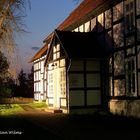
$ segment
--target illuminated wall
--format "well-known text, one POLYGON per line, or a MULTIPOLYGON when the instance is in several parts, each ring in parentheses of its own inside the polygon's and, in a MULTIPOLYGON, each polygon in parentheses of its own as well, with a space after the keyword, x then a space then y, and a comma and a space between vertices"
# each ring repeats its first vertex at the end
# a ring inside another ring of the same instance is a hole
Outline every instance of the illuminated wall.
POLYGON ((45 70, 44 65, 45 57, 47 56, 42 56, 44 57, 37 59, 39 60, 34 61, 34 99, 37 101, 42 101, 46 100, 46 72, 43 70, 45 70))

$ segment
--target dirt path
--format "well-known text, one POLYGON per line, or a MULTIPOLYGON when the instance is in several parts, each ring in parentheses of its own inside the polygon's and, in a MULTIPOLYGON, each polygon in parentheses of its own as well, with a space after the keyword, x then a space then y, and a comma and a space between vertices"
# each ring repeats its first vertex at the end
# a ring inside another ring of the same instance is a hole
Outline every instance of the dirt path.
POLYGON ((26 104, 20 104, 21 107, 26 111, 35 111, 35 109, 30 106, 26 104))
POLYGON ((34 124, 44 129, 45 130, 50 132, 54 134, 63 140, 88 140, 105 139, 110 140, 114 139, 127 140, 139 140, 140 138, 140 132, 138 128, 136 128, 140 126, 140 120, 128 119, 129 118, 119 117, 95 114, 89 115, 73 115, 57 114, 49 113, 42 111, 35 110, 27 106, 22 106, 25 111, 21 113, 20 114, 20 115, 34 124))

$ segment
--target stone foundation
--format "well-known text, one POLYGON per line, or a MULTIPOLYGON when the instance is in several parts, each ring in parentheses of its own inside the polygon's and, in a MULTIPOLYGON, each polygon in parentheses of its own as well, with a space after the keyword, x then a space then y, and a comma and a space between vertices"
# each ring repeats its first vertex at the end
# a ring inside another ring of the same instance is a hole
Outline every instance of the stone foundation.
POLYGON ((109 103, 110 112, 114 114, 122 115, 126 116, 137 117, 135 118, 140 118, 140 100, 122 100, 112 99, 109 103))

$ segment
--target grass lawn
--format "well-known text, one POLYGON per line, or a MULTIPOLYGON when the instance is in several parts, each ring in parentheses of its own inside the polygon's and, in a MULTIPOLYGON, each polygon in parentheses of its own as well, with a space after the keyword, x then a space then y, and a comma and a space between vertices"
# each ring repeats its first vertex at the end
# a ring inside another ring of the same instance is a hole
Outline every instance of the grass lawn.
POLYGON ((35 109, 43 109, 47 108, 47 106, 46 102, 32 102, 34 103, 29 103, 28 105, 35 109))
POLYGON ((17 104, 1 104, 0 107, 0 115, 11 115, 21 111, 23 111, 23 109, 17 104))

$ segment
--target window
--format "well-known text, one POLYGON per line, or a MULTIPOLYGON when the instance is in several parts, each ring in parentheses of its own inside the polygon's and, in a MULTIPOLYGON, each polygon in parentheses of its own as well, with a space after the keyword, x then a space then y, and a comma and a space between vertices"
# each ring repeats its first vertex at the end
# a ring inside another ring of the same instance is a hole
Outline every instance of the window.
POLYGON ((123 2, 120 3, 113 7, 113 21, 116 21, 123 17, 123 2))
POLYGON ((65 95, 66 93, 66 74, 65 70, 61 70, 63 71, 60 71, 60 83, 61 95, 65 95))
POLYGON ((59 58, 60 58, 60 44, 57 44, 57 45, 53 47, 53 60, 55 60, 59 58))
POLYGON ((127 96, 135 96, 136 90, 136 78, 135 63, 135 59, 134 58, 130 58, 127 60, 126 67, 126 84, 127 96))
POLYGON ((137 40, 140 41, 140 19, 137 19, 137 40))
POLYGON ((134 45, 135 41, 135 40, 134 36, 130 36, 126 38, 126 46, 133 45, 134 45))
POLYGON ((48 89, 49 87, 48 92, 49 90, 48 94, 51 95, 53 94, 53 73, 51 73, 47 76, 49 76, 48 79, 49 84, 48 89))
POLYGON ((112 14, 111 9, 110 9, 106 11, 105 14, 105 28, 107 29, 111 27, 112 25, 112 14))
POLYGON ((140 13, 140 0, 136 0, 136 6, 137 10, 135 11, 137 11, 137 15, 139 15, 140 13))
MULTIPOLYGON (((137 52, 138 64, 138 69, 140 69, 140 45, 138 45, 137 48, 137 52)), ((140 72, 140 71, 139 70, 139 72, 140 72)))
POLYGON ((125 3, 124 7, 125 9, 124 8, 125 13, 124 11, 125 15, 125 33, 128 33, 134 30, 135 23, 133 22, 135 21, 134 16, 134 2, 131 0, 127 0, 125 3))
POLYGON ((66 77, 65 72, 65 70, 64 70, 60 72, 60 82, 65 81, 65 75, 66 77))
POLYGON ((53 83, 53 73, 50 73, 49 76, 49 83, 53 83))
POLYGON ((117 76, 119 75, 123 75, 125 71, 124 68, 125 61, 124 60, 124 52, 122 51, 118 51, 120 52, 115 52, 114 57, 114 75, 117 76))
POLYGON ((113 26, 113 32, 114 46, 117 48, 122 47, 124 45, 123 34, 123 25, 124 24, 120 23, 113 26))
POLYGON ((53 93, 53 85, 49 85, 49 94, 52 95, 53 93))
POLYGON ((117 79, 115 80, 114 81, 114 96, 124 96, 125 94, 125 80, 123 79, 117 79))

